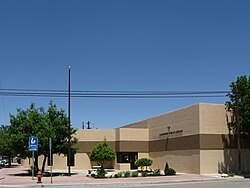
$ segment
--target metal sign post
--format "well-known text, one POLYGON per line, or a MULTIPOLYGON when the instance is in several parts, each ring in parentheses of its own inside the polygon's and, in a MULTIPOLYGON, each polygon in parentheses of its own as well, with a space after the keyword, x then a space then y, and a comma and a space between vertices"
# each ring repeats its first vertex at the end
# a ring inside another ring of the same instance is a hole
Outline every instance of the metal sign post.
POLYGON ((32 151, 32 180, 34 180, 34 151, 32 151))
POLYGON ((35 163, 34 158, 34 151, 38 151, 38 137, 30 136, 29 139, 29 151, 32 151, 32 180, 34 180, 34 167, 35 163))

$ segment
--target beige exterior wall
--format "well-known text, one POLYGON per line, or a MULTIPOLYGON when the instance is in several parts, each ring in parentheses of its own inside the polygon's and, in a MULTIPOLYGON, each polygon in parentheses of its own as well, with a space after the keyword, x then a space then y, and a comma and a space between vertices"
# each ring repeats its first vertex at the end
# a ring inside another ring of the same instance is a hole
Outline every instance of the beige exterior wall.
POLYGON ((203 174, 218 173, 220 172, 220 168, 224 163, 224 154, 223 150, 201 150, 200 153, 200 173, 203 174))
POLYGON ((160 133, 163 133, 168 131, 168 127, 170 127, 170 131, 183 130, 182 134, 177 136, 186 136, 195 134, 199 134, 199 104, 196 104, 191 106, 174 111, 164 114, 157 116, 138 122, 134 123, 121 127, 122 128, 128 128, 149 129, 149 140, 156 140, 161 139, 159 136, 160 133))
POLYGON ((26 160, 21 160, 22 167, 23 165, 25 168, 29 168, 30 167, 32 162, 31 161, 30 159, 24 159, 26 160))
POLYGON ((166 162, 168 162, 169 166, 175 169, 179 172, 194 173, 200 173, 199 143, 199 105, 197 104, 182 109, 158 116, 148 119, 149 133, 149 139, 150 143, 149 152, 150 150, 149 156, 153 161, 152 169, 161 168, 159 169, 164 170, 166 162), (188 162, 192 160, 192 163, 188 162))
MULTIPOLYGON (((58 169, 67 169, 67 157, 63 155, 53 155, 53 168, 58 169)), ((42 163, 42 161, 40 157, 39 159, 39 164, 41 167, 42 163)))
POLYGON ((199 103, 200 137, 200 173, 203 174, 217 173, 228 172, 237 172, 237 162, 234 160, 237 159, 237 149, 229 149, 228 134, 229 132, 227 127, 227 123, 225 105, 221 104, 211 104, 199 103))
POLYGON ((198 104, 192 106, 175 111, 165 114, 148 119, 149 129, 149 140, 156 140, 163 139, 167 137, 171 138, 174 137, 188 136, 189 135, 199 134, 199 108, 198 104), (184 131, 180 134, 170 134, 166 136, 160 136, 158 135, 162 133, 178 131, 179 130, 180 130, 184 131), (169 129, 167 128, 170 127, 169 129))
POLYGON ((161 168, 159 169, 164 170, 166 162, 168 162, 169 166, 169 167, 173 168, 178 171, 176 172, 188 173, 192 173, 199 174, 200 172, 200 163, 199 150, 182 150, 178 151, 174 151, 154 152, 149 154, 150 158, 153 159, 153 164, 151 168, 154 169, 161 168))
POLYGON ((76 137, 77 137, 79 141, 102 141, 106 138, 107 141, 115 141, 116 139, 116 133, 115 129, 81 129, 76 132, 76 137))
POLYGON ((119 129, 115 129, 120 133, 116 134, 117 136, 116 140, 123 141, 148 141, 149 139, 149 130, 147 129, 130 128, 129 128, 117 128, 119 129))
POLYGON ((237 172, 238 166, 237 160, 237 150, 235 149, 226 149, 222 150, 201 150, 200 152, 201 170, 201 174, 221 173, 236 172, 237 172))
POLYGON ((86 169, 90 169, 92 168, 90 159, 88 154, 86 153, 77 153, 75 156, 75 165, 74 169, 82 169, 80 170, 86 169))
POLYGON ((138 158, 150 158, 149 153, 138 153, 138 158))
POLYGON ((126 128, 117 128, 116 131, 116 151, 123 152, 148 152, 149 148, 148 138, 149 134, 149 133, 148 129, 127 128, 126 128))
POLYGON ((226 118, 226 114, 225 105, 219 104, 211 104, 199 103, 199 107, 200 125, 200 134, 228 134, 227 122, 226 118))

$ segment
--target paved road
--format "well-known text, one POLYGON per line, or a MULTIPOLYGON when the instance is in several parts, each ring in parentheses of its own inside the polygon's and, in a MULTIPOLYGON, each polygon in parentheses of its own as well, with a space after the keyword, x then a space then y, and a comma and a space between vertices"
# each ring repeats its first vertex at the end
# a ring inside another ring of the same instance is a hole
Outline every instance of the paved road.
MULTIPOLYGON (((105 184, 88 184, 62 185, 31 185, 27 186, 26 187, 34 187, 39 188, 37 187, 58 188, 149 188, 153 187, 160 188, 249 188, 250 186, 250 179, 243 179, 241 180, 227 180, 211 181, 191 182, 186 182, 166 183, 162 183, 136 184, 134 185, 130 183, 125 183, 105 184)), ((0 185, 0 187, 4 188, 17 187, 25 187, 24 186, 12 185, 6 186, 0 185)))
MULTIPOLYGON (((159 184, 161 183, 153 184, 139 184, 135 185, 129 184, 124 184, 102 185, 87 185, 79 186, 79 185, 67 187, 71 188, 75 188, 79 187, 84 188, 149 188, 153 187, 162 188, 237 188, 250 188, 250 180, 243 180, 239 181, 216 181, 196 182, 189 182, 171 183, 167 183, 159 184)), ((63 188, 62 186, 58 186, 58 188, 63 188)))

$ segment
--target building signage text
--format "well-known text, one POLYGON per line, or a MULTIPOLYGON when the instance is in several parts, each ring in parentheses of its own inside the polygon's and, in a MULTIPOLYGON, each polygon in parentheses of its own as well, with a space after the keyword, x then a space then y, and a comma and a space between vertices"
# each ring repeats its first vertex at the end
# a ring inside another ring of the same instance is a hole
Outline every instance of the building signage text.
POLYGON ((182 130, 177 130, 175 131, 171 131, 159 134, 159 136, 163 136, 176 134, 180 134, 184 131, 182 130))

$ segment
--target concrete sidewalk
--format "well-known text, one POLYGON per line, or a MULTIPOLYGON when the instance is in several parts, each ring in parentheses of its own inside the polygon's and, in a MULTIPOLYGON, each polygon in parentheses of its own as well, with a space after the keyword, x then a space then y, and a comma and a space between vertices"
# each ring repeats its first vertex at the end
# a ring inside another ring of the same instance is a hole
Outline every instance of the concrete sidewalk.
MULTIPOLYGON (((53 184, 61 185, 84 184, 113 184, 117 183, 130 184, 130 183, 135 184, 143 184, 147 183, 180 182, 197 181, 201 181, 218 180, 223 178, 216 176, 209 176, 193 174, 178 174, 175 176, 167 176, 145 177, 141 177, 119 178, 96 179, 87 177, 81 171, 75 172, 73 170, 73 174, 71 177, 65 176, 53 176, 53 184)), ((33 181, 31 176, 27 176, 29 170, 19 165, 14 165, 10 168, 4 168, 0 170, 0 185, 18 185, 21 187, 26 186, 37 185, 37 177, 33 181)), ((42 185, 47 185, 51 184, 51 177, 42 177, 42 185)))

